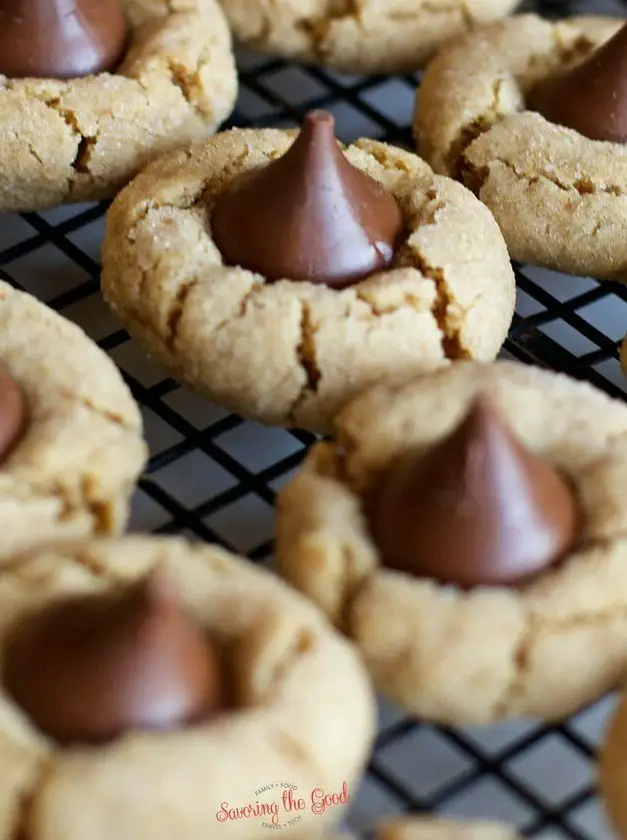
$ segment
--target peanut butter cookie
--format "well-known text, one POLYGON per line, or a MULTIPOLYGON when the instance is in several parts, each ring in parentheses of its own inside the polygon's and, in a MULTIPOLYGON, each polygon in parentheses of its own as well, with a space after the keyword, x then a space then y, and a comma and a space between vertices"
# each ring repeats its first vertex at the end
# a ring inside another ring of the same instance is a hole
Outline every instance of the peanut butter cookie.
MULTIPOLYGON (((106 299, 134 336, 177 378, 235 412, 271 424, 327 431, 333 415, 344 401, 383 375, 430 371, 458 358, 493 359, 503 343, 513 312, 515 285, 505 245, 490 212, 457 182, 435 175, 417 155, 365 138, 344 148, 332 177, 316 177, 289 193, 278 176, 265 188, 274 196, 251 204, 245 192, 264 178, 265 169, 287 160, 296 145, 294 131, 266 130, 225 131, 191 150, 172 153, 149 166, 116 199, 108 213, 103 251, 102 289, 106 299), (343 278, 322 277, 363 254, 360 279, 342 287, 343 278), (286 264, 264 268, 280 253, 303 269, 319 270, 314 283, 282 271, 286 264), (335 190, 346 176, 346 194, 334 195, 332 209, 315 193, 322 183, 335 190), (238 265, 237 249, 253 248, 262 273, 238 265), (399 226, 401 234, 394 252, 371 232, 379 225, 391 236, 399 226), (218 217, 216 207, 239 177, 244 185, 218 217), (217 244, 218 222, 221 236, 237 253, 228 265, 217 244), (361 196, 360 212, 342 214, 347 194, 361 196), (363 230, 349 225, 367 204, 371 212, 363 230), (298 212, 287 212, 299 190, 308 190, 309 200, 296 202, 298 212), (350 233, 355 248, 345 248, 350 233), (271 199, 272 213, 264 212, 271 199)), ((333 155, 328 115, 311 114, 307 131, 325 134, 325 155, 333 155)), ((312 156, 307 146, 303 166, 289 164, 292 173, 304 173, 312 156)))
POLYGON ((133 31, 129 47, 117 71, 67 80, 0 77, 0 118, 4 129, 0 154, 0 211, 33 211, 61 204, 110 198, 157 153, 206 137, 228 116, 235 102, 237 82, 229 29, 217 0, 123 0, 133 31))
MULTIPOLYGON (((437 172, 459 178, 493 211, 514 259, 569 273, 623 281, 627 278, 627 246, 621 232, 627 201, 627 147, 621 142, 604 142, 552 121, 531 109, 538 86, 579 64, 618 33, 626 20, 590 16, 552 23, 529 13, 493 24, 459 39, 447 46, 426 71, 417 101, 414 129, 420 151, 437 172)), ((606 80, 597 86, 597 97, 609 88, 606 80)), ((565 92, 560 98, 563 112, 570 108, 565 92)), ((609 110, 606 116, 609 122, 616 116, 609 110)))
POLYGON ((624 478, 627 467, 627 407, 588 385, 551 372, 503 361, 490 364, 463 362, 402 384, 382 383, 349 403, 336 419, 336 442, 320 442, 311 449, 300 473, 279 495, 277 541, 279 569, 286 579, 320 605, 332 620, 356 641, 378 688, 415 716, 451 725, 479 724, 515 717, 562 719, 613 687, 627 670, 627 613, 625 606, 624 478))
POLYGON ((408 73, 419 69, 448 38, 477 25, 505 16, 517 5, 515 0, 472 0, 468 2, 418 2, 404 0, 300 0, 221 0, 236 38, 245 45, 284 56, 328 66, 347 73, 374 74, 408 73))
POLYGON ((367 757, 374 726, 374 703, 366 675, 351 645, 334 632, 316 608, 271 574, 216 547, 142 536, 113 540, 83 541, 22 555, 0 574, 0 645, 2 653, 0 700, 0 740, 5 758, 0 779, 0 833, 8 837, 25 830, 33 840, 173 840, 221 835, 235 839, 257 837, 274 826, 286 837, 301 836, 340 817, 342 791, 352 791, 367 757), (307 801, 300 820, 283 804, 283 792, 307 801), (213 645, 220 658, 204 664, 197 645, 213 645), (188 702, 209 689, 213 694, 211 707, 188 702), (312 794, 329 807, 311 811, 312 794), (193 718, 180 720, 180 713, 196 706, 193 718), (91 633, 71 633, 72 626, 91 627, 91 633), (220 706, 216 706, 216 683, 222 682, 220 706), (83 694, 94 703, 78 703, 83 694))
POLYGON ((90 534, 108 534, 120 531, 126 523, 130 496, 147 456, 139 410, 112 361, 82 331, 27 294, 19 292, 0 281, 0 531, 2 535, 0 565, 16 552, 45 542, 90 534))

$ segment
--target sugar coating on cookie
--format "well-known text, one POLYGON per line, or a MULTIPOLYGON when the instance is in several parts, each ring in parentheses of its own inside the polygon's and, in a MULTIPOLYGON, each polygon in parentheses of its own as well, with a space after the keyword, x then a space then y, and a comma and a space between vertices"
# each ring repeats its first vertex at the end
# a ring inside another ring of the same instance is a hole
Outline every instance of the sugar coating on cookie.
POLYGON ((62 204, 110 198, 147 163, 161 152, 204 139, 231 113, 237 93, 237 78, 229 28, 217 0, 121 0, 131 28, 128 50, 115 70, 81 78, 59 79, 25 78, 7 79, 0 76, 0 116, 4 129, 0 158, 2 181, 0 185, 0 212, 34 211, 62 204))
MULTIPOLYGON (((0 465, 2 500, 0 507, 0 529, 3 535, 0 553, 0 565, 14 553, 45 542, 95 533, 104 535, 121 531, 127 521, 130 497, 147 457, 140 412, 114 363, 79 328, 33 298, 0 281, 0 385, 8 375, 19 388, 23 401, 24 423, 0 465)), ((6 415, 0 424, 1 437, 6 444, 6 415)), ((4 381, 0 403, 8 398, 4 381)))
POLYGON ((564 718, 613 687, 627 670, 627 623, 623 582, 627 550, 624 534, 624 477, 627 466, 627 407, 588 385, 547 371, 505 361, 488 364, 459 362, 447 369, 401 383, 382 383, 346 405, 336 421, 336 442, 320 442, 311 449, 298 476, 278 495, 277 564, 287 580, 314 600, 339 627, 356 642, 379 689, 418 717, 452 725, 478 724, 525 716, 550 720, 564 718), (458 586, 385 568, 368 522, 368 501, 385 471, 397 458, 428 452, 457 426, 478 394, 488 394, 522 445, 555 467, 571 482, 581 508, 581 537, 563 561, 518 586, 458 586))
POLYGON ((140 726, 97 746, 60 746, 44 736, 5 691, 0 689, 0 742, 5 760, 1 784, 0 831, 7 834, 26 824, 32 840, 83 840, 87 837, 147 838, 193 840, 214 835, 222 829, 236 840, 257 837, 275 823, 286 836, 302 835, 309 821, 313 833, 339 818, 341 807, 312 811, 316 791, 353 795, 374 734, 375 705, 366 674, 353 649, 307 601, 271 574, 215 547, 183 541, 139 536, 113 540, 82 541, 25 555, 0 575, 0 648, 23 618, 71 596, 105 598, 109 593, 131 587, 159 567, 176 586, 184 611, 222 647, 233 699, 231 710, 188 726, 150 732, 140 726), (290 826, 288 812, 280 806, 282 790, 294 790, 308 804, 299 822, 290 826))
POLYGON ((581 62, 618 32, 626 20, 589 16, 552 23, 529 13, 492 24, 450 43, 426 70, 416 107, 413 130, 421 153, 437 172, 454 176, 467 185, 494 213, 514 259, 569 273, 623 281, 627 276, 627 244, 619 232, 627 199, 627 147, 621 144, 590 139, 577 131, 552 123, 528 107, 526 100, 541 82, 581 62))
POLYGON ((237 39, 247 46, 284 56, 331 67, 342 72, 368 74, 410 73, 420 68, 448 38, 474 26, 506 16, 517 4, 511 0, 471 0, 465 3, 434 2, 424 5, 410 0, 361 0, 338 3, 333 0, 275 0, 271 3, 261 0, 220 0, 237 39))
POLYGON ((317 284, 287 279, 270 282, 263 275, 225 264, 211 232, 212 207, 232 181, 276 160, 291 147, 295 133, 268 129, 224 131, 188 152, 171 153, 147 168, 118 196, 109 211, 103 248, 102 288, 106 299, 127 327, 175 377, 239 414, 273 425, 297 426, 317 431, 329 430, 332 415, 345 400, 383 375, 401 376, 436 369, 460 358, 493 359, 502 345, 513 314, 515 283, 506 248, 493 216, 469 191, 453 181, 436 175, 417 155, 365 138, 343 148, 347 161, 384 187, 400 207, 405 229, 392 266, 340 291, 317 284))

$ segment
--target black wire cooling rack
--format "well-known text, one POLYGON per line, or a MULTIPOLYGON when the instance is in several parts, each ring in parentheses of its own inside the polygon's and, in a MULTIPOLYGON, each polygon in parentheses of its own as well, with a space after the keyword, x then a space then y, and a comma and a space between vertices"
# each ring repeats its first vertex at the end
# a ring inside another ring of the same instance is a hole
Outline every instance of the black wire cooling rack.
MULTIPOLYGON (((116 361, 142 408, 151 458, 134 500, 131 530, 182 533, 192 538, 216 542, 272 567, 273 496, 298 466, 313 437, 305 432, 270 429, 245 421, 185 390, 147 359, 105 306, 99 294, 99 252, 106 204, 64 207, 45 213, 3 217, 0 224, 0 278, 31 293, 79 325, 116 361)), ((350 792, 352 805, 348 826, 366 836, 377 819, 408 811, 434 811, 456 818, 489 818, 507 821, 525 835, 540 840, 604 840, 611 837, 596 799, 594 754, 614 699, 608 697, 557 728, 523 722, 477 729, 453 730, 414 723, 382 700, 379 732, 367 775, 359 790, 350 792)), ((618 346, 627 328, 627 288, 614 284, 602 284, 591 278, 575 278, 515 265, 518 288, 516 316, 503 354, 588 380, 612 395, 625 398, 625 382, 618 363, 618 346)), ((410 121, 418 75, 387 78, 354 78, 257 55, 243 54, 239 57, 241 88, 237 109, 227 125, 296 126, 306 111, 320 106, 334 113, 339 135, 345 142, 364 135, 411 147, 410 121)), ((616 0, 594 3, 547 0, 531 7, 550 17, 588 12, 625 15, 625 6, 616 0)))

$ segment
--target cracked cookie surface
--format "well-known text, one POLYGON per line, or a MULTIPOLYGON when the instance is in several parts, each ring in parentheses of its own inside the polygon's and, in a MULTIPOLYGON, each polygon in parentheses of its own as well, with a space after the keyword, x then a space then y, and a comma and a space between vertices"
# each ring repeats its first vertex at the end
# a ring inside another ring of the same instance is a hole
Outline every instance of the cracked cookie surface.
POLYGON ((0 564, 4 563, 11 554, 44 542, 95 533, 106 534, 119 532, 126 523, 130 498, 147 456, 139 410, 113 362, 80 329, 28 295, 0 281, 0 360, 20 386, 26 398, 28 424, 22 437, 0 467, 0 564))
POLYGON ((383 383, 347 404, 336 420, 336 442, 319 442, 310 451, 299 474, 278 496, 277 553, 279 570, 287 580, 318 603, 335 623, 356 641, 378 688, 414 715, 451 725, 480 724, 517 716, 559 720, 600 696, 627 673, 627 599, 625 592, 627 553, 627 515, 623 506, 627 465, 627 407, 588 385, 551 372, 503 361, 490 364, 463 362, 402 384, 383 383), (477 587, 467 591, 383 568, 363 512, 362 501, 384 470, 405 450, 424 451, 450 432, 465 415, 477 392, 490 395, 523 445, 552 462, 572 480, 584 511, 581 546, 560 565, 519 587, 477 587))
POLYGON ((269 284, 262 276, 238 267, 226 267, 211 235, 210 214, 214 202, 236 175, 263 165, 284 153, 293 141, 295 133, 269 129, 224 131, 196 148, 167 155, 148 167, 118 196, 108 212, 103 256, 102 291, 125 325, 174 376, 239 414, 271 424, 326 431, 336 410, 349 397, 382 376, 432 370, 458 358, 494 359, 505 337, 513 312, 515 283, 505 244, 491 214, 470 192, 452 180, 438 176, 417 156, 375 141, 360 140, 344 149, 350 162, 385 185, 396 198, 403 213, 407 230, 393 269, 376 274, 342 292, 312 283, 283 280, 269 284))
POLYGON ((437 172, 459 178, 495 213, 513 259, 573 274, 627 282, 627 246, 622 230, 627 207, 627 146, 591 140, 572 130, 554 125, 535 112, 526 110, 525 96, 536 82, 578 61, 609 38, 624 24, 624 19, 592 17, 573 18, 562 22, 550 22, 533 15, 523 15, 490 25, 447 46, 427 69, 416 105, 414 132, 420 151, 437 172))
MULTIPOLYGON (((332 630, 317 609, 271 574, 216 547, 170 538, 143 537, 84 541, 22 555, 0 573, 0 651, 12 622, 25 610, 74 592, 101 591, 139 579, 159 564, 173 578, 186 608, 224 647, 237 694, 237 710, 191 728, 165 732, 129 732, 103 747, 57 748, 33 728, 0 687, 0 742, 4 758, 0 782, 0 836, 9 840, 28 836, 29 840, 153 840, 189 840, 213 836, 219 823, 221 836, 236 840, 262 834, 264 817, 217 821, 223 802, 233 809, 258 801, 281 801, 277 791, 259 794, 259 789, 279 780, 298 786, 299 794, 307 798, 314 788, 340 792, 345 780, 351 794, 368 754, 374 726, 374 702, 366 675, 351 645, 332 630)), ((326 816, 305 813, 301 822, 281 828, 290 837, 312 831, 326 816)), ((289 815, 279 814, 281 824, 289 815)), ((327 820, 336 809, 327 810, 327 820)))
POLYGON ((237 39, 247 46, 284 56, 328 66, 345 73, 376 74, 409 73, 419 69, 437 50, 450 37, 506 15, 517 5, 516 0, 220 0, 237 39))
POLYGON ((237 79, 229 29, 217 0, 122 0, 134 31, 124 60, 116 72, 65 81, 30 79, 12 80, 0 75, 0 118, 2 122, 0 211, 34 211, 61 204, 105 199, 111 197, 157 154, 201 139, 213 132, 232 110, 237 92, 237 79))

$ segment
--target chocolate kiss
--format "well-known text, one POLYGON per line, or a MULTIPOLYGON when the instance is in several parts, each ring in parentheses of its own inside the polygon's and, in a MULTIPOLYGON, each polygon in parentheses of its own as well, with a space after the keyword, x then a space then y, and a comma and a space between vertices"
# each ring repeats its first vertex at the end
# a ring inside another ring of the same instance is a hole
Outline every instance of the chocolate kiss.
POLYGON ((384 565, 419 576, 464 586, 517 583, 563 558, 574 543, 578 516, 578 507, 569 486, 551 465, 524 448, 511 433, 490 401, 483 397, 475 401, 461 425, 426 454, 402 459, 384 478, 373 504, 372 528, 384 565))
POLYGON ((223 688, 217 652, 203 633, 181 610, 177 599, 161 573, 157 572, 121 593, 80 596, 57 601, 21 621, 10 635, 4 653, 4 684, 7 692, 42 731, 60 743, 105 741, 129 729, 168 729, 200 720, 223 705, 223 688))
POLYGON ((126 45, 127 25, 119 0, 0 0, 0 74, 12 78, 32 77, 62 79, 85 76, 112 69, 119 63, 126 45))
POLYGON ((0 369, 0 463, 7 457, 20 437, 26 424, 26 407, 24 397, 19 386, 9 373, 5 370, 0 369))
POLYGON ((299 135, 287 152, 274 162, 237 177, 218 200, 214 208, 211 221, 214 240, 227 264, 240 266, 259 273, 269 280, 288 279, 323 283, 336 288, 343 288, 387 267, 392 261, 403 223, 401 212, 393 196, 376 181, 349 163, 335 139, 333 115, 322 111, 313 111, 307 115, 299 135))
POLYGON ((539 83, 528 95, 527 102, 529 109, 537 111, 552 122, 575 130, 590 139, 620 143, 627 142, 627 24, 619 30, 617 34, 580 63, 539 83))

